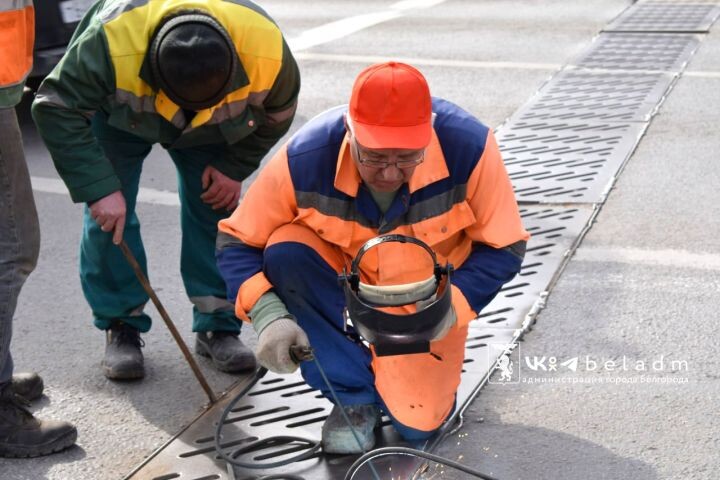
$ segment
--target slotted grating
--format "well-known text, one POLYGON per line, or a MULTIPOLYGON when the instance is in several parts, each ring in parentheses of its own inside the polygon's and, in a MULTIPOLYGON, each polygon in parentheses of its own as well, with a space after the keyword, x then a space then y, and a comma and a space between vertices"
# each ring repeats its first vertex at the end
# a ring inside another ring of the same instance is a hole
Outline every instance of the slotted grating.
POLYGON ((720 8, 717 4, 677 2, 640 2, 629 8, 603 30, 607 32, 611 31, 670 32, 685 32, 702 33, 707 32, 720 13, 720 8))
POLYGON ((589 69, 624 70, 657 70, 677 72, 683 69, 687 62, 699 45, 701 37, 691 34, 657 34, 635 33, 606 33, 598 36, 594 43, 574 61, 570 64, 577 67, 589 69))
POLYGON ((608 122, 619 121, 623 122, 632 121, 647 122, 657 107, 674 80, 675 76, 669 73, 642 73, 634 72, 620 73, 577 70, 564 70, 553 77, 544 88, 512 117, 513 121, 550 120, 568 121, 573 120, 608 122))
MULTIPOLYGON (((499 344, 512 343, 520 333, 527 315, 544 292, 593 212, 591 207, 566 208, 529 206, 521 209, 524 225, 533 234, 521 272, 514 280, 505 286, 480 317, 471 323, 466 348, 466 357, 458 399, 459 406, 470 400, 471 394, 491 369, 495 360, 485 347, 490 343, 499 344)), ((230 451, 252 441, 280 435, 289 435, 319 440, 321 427, 331 408, 331 404, 306 385, 299 374, 279 376, 269 372, 234 409, 224 429, 223 445, 230 451)), ((213 442, 215 424, 229 399, 225 398, 202 415, 173 441, 128 478, 145 480, 229 478, 224 463, 215 458, 213 442)), ((310 480, 323 480, 341 478, 352 463, 353 457, 325 457, 319 456, 284 467, 267 471, 234 471, 237 479, 254 479, 269 474, 292 473, 310 480)), ((296 455, 308 447, 296 445, 278 444, 244 456, 244 460, 252 459, 258 462, 272 462, 296 455)), ((378 445, 403 444, 385 417, 378 445)), ((401 468, 396 457, 391 463, 394 472, 401 468)), ((237 392, 242 388, 236 387, 232 392, 237 392)))
POLYGON ((648 124, 628 122, 608 123, 523 121, 510 123, 498 132, 498 141, 518 201, 528 201, 544 203, 601 202, 613 181, 615 175, 634 148, 648 124))

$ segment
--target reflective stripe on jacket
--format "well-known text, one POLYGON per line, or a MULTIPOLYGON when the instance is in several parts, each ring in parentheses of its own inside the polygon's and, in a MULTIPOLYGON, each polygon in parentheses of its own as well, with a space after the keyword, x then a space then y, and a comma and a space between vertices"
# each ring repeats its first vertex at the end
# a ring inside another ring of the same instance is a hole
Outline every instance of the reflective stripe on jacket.
POLYGON ((33 60, 34 30, 34 10, 32 0, 0 0, 0 108, 7 108, 15 106, 20 101, 25 81, 32 68, 33 60))
POLYGON ((226 175, 241 181, 255 170, 266 153, 289 128, 294 116, 300 81, 297 65, 278 27, 261 8, 247 0, 107 0, 95 4, 80 22, 63 59, 43 83, 33 106, 33 117, 75 202, 94 200, 120 188, 111 165, 90 133, 87 118, 99 110, 107 114, 110 125, 167 148, 191 148, 206 145, 226 145, 225 153, 211 164, 226 175), (153 78, 148 52, 149 42, 158 25, 165 16, 181 10, 204 10, 222 24, 234 41, 239 63, 230 93, 213 107, 199 111, 189 123, 181 109, 158 88, 153 78))
MULTIPOLYGON (((373 358, 377 389, 393 414, 401 423, 426 431, 437 428, 451 410, 460 379, 468 324, 520 269, 524 244, 529 237, 522 225, 513 191, 492 131, 457 106, 440 99, 433 99, 434 133, 423 163, 417 167, 409 182, 401 187, 388 211, 383 216, 361 179, 351 155, 343 121, 344 107, 335 108, 313 119, 293 136, 260 173, 233 216, 219 223, 218 262, 227 284, 229 299, 235 301, 237 316, 246 320, 249 311, 261 295, 273 287, 263 273, 263 251, 271 234, 283 224, 298 223, 307 226, 325 241, 339 248, 348 264, 365 242, 381 233, 398 233, 419 238, 432 247, 441 263, 450 262, 456 269, 453 278, 453 304, 459 321, 446 337, 431 344, 432 353, 373 358), (419 398, 423 408, 416 408, 419 398)), ((428 276, 428 255, 417 247, 389 242, 367 253, 361 265, 362 281, 373 284, 394 284, 414 281, 428 276)))
MULTIPOLYGON (((345 108, 339 107, 318 116, 296 133, 262 171, 233 215, 220 223, 220 231, 233 237, 256 254, 264 248, 270 235, 280 225, 299 222, 308 226, 329 243, 339 246, 350 259, 368 239, 384 233, 397 233, 417 237, 432 247, 441 263, 448 262, 456 267, 453 284, 459 286, 476 312, 488 303, 487 294, 476 295, 472 277, 466 281, 464 272, 473 270, 475 263, 465 264, 472 253, 500 249, 530 238, 521 223, 513 191, 492 131, 452 103, 434 98, 433 106, 436 117, 433 136, 422 164, 417 167, 409 183, 402 186, 384 217, 362 181, 350 154, 342 118, 345 108)), ((412 268, 425 268, 422 253, 400 245, 394 253, 381 260, 370 252, 363 262, 369 282, 384 284, 401 283, 413 275, 412 268)), ((229 291, 236 296, 236 309, 240 318, 244 318, 259 296, 272 287, 262 273, 261 256, 252 260, 253 268, 230 280, 238 282, 229 291)))

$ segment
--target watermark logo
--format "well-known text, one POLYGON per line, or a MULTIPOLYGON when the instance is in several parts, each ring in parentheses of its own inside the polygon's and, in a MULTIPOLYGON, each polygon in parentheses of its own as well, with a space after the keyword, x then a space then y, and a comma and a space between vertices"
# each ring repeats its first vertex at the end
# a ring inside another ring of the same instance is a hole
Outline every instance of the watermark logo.
POLYGON ((519 349, 519 345, 512 344, 489 344, 487 349, 489 358, 488 359, 490 364, 495 363, 498 372, 490 377, 489 383, 495 383, 506 384, 513 383, 515 384, 520 383, 520 363, 516 364, 511 355, 514 349, 519 349))
POLYGON ((529 383, 572 383, 651 384, 677 384, 688 383, 689 364, 687 360, 671 359, 661 355, 648 359, 630 358, 624 355, 620 357, 604 358, 587 355, 568 357, 545 355, 522 355, 517 344, 488 344, 489 363, 495 365, 497 370, 489 379, 489 383, 504 384, 529 383))
POLYGON ((561 366, 565 367, 571 371, 576 372, 578 367, 578 357, 574 357, 561 363, 561 366))

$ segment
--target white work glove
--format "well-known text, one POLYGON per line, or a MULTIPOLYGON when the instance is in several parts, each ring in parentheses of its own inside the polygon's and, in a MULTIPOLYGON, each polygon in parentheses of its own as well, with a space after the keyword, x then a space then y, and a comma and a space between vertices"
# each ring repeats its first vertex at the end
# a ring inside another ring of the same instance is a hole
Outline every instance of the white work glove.
POLYGON ((305 332, 291 318, 281 317, 267 325, 260 334, 256 351, 257 361, 264 367, 271 371, 282 374, 294 372, 298 368, 298 364, 293 361, 290 356, 290 347, 294 345, 305 347, 310 347, 308 338, 305 332))

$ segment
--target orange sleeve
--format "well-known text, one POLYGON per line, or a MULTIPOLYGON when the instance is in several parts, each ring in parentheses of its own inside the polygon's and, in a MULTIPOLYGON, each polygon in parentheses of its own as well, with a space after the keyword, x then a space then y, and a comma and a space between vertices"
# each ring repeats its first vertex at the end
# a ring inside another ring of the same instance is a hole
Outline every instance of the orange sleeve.
POLYGON ((518 241, 529 239, 529 234, 523 227, 513 189, 502 159, 501 154, 492 130, 489 129, 484 151, 477 165, 469 178, 467 195, 469 203, 476 217, 476 223, 466 228, 466 231, 473 241, 480 242, 495 248, 502 248, 518 241))
MULTIPOLYGON (((292 222, 297 215, 297 207, 294 190, 288 166, 287 145, 284 145, 260 172, 257 178, 249 188, 238 207, 231 216, 219 222, 218 230, 233 237, 248 246, 264 250, 272 233, 281 226, 292 222)), ((272 285, 261 271, 242 283, 239 288, 235 304, 235 312, 237 317, 249 322, 248 313, 263 294, 272 288, 272 285)))
POLYGON ((3 2, 0 2, 0 88, 16 85, 24 80, 31 71, 33 60, 34 28, 34 10, 31 1, 27 0, 19 4, 25 4, 24 8, 1 10, 3 2))
POLYGON ((257 178, 250 186, 237 208, 230 217, 219 222, 219 230, 236 238, 248 245, 258 248, 264 248, 270 236, 278 227, 292 222, 297 215, 297 208, 294 189, 290 175, 288 164, 286 143, 260 172, 257 178))
POLYGON ((458 286, 452 284, 452 304, 455 311, 458 327, 466 327, 470 322, 476 318, 478 314, 472 308, 463 293, 458 286))

